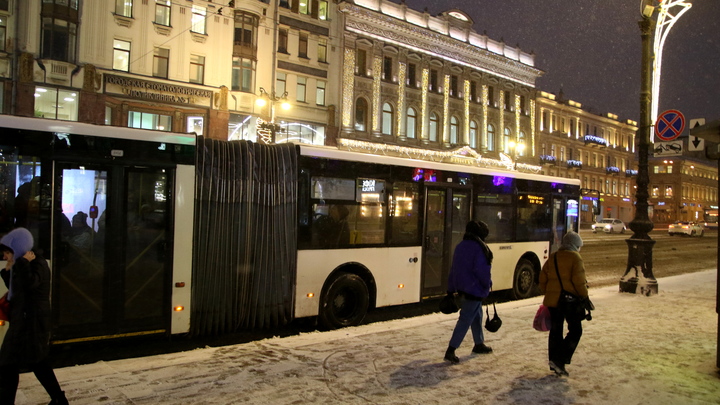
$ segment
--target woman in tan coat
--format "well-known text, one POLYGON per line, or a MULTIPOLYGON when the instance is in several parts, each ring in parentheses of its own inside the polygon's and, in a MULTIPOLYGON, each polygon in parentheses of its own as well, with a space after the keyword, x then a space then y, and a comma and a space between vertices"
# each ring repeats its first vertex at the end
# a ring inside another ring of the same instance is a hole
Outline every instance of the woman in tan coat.
POLYGON ((551 255, 544 265, 539 277, 539 285, 541 290, 545 295, 543 304, 550 309, 551 319, 551 328, 549 334, 548 348, 550 369, 558 375, 569 375, 564 366, 570 363, 573 355, 582 335, 582 322, 584 315, 567 313, 558 306, 561 288, 580 297, 588 297, 588 291, 583 261, 579 251, 583 244, 581 237, 576 233, 571 231, 564 236, 559 250, 551 255), (568 334, 563 339, 564 325, 565 320, 568 325, 568 334), (557 279, 559 274, 561 282, 557 279))

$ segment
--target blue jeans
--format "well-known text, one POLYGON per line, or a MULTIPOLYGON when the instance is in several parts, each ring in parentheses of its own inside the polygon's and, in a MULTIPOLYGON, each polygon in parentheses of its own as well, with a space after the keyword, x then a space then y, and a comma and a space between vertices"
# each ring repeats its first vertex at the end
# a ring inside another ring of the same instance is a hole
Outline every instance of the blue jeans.
POLYGON ((468 329, 472 329, 473 340, 476 345, 484 343, 484 337, 482 325, 482 300, 470 300, 463 297, 461 298, 462 302, 459 317, 452 335, 449 345, 456 349, 460 346, 464 338, 467 333, 468 329))

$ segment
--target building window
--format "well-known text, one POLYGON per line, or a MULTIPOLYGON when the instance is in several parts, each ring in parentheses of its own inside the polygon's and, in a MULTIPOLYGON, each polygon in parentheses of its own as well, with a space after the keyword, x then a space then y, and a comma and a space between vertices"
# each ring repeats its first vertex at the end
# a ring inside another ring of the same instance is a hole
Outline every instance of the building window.
POLYGON ((284 143, 289 142, 319 145, 325 145, 325 127, 304 123, 293 122, 293 123, 281 124, 280 130, 276 134, 275 143, 284 143))
POLYGON ((511 109, 511 95, 509 91, 504 91, 504 108, 506 111, 510 111, 511 109))
POLYGON ((316 104, 320 106, 324 106, 325 104, 325 94, 326 82, 324 81, 317 80, 316 83, 316 104))
POLYGON ((450 86, 450 95, 454 97, 460 97, 460 94, 458 90, 458 76, 455 75, 451 75, 450 86))
POLYGON ((519 151, 518 156, 525 156, 526 152, 526 147, 524 146, 528 145, 525 143, 525 133, 521 131, 520 130, 518 137, 518 143, 523 145, 523 146, 519 151))
POLYGON ((326 1, 320 1, 318 5, 318 18, 321 20, 327 20, 328 18, 328 2, 326 1))
POLYGON ((528 115, 529 111, 527 109, 527 100, 526 96, 520 96, 520 103, 521 114, 524 115, 528 115))
POLYGON ((511 134, 510 129, 506 127, 505 129, 504 127, 503 143, 502 147, 505 154, 510 154, 510 146, 511 134))
POLYGON ((429 90, 433 92, 439 92, 438 81, 438 71, 434 69, 430 69, 430 86, 429 90))
POLYGON ((191 30, 192 32, 200 34, 206 34, 206 8, 193 5, 192 7, 191 30))
POLYGON ((451 116, 450 123, 450 144, 455 145, 459 144, 458 140, 459 136, 459 122, 456 116, 451 116))
POLYGON ((394 122, 393 118, 394 114, 393 107, 388 103, 384 103, 382 110, 382 134, 387 135, 393 135, 393 122, 394 122))
POLYGON ((252 92, 254 87, 253 85, 255 68, 256 62, 248 58, 233 57, 232 88, 235 91, 252 92))
POLYGON ((367 76, 367 54, 366 50, 362 49, 357 49, 356 56, 357 56, 356 63, 356 74, 363 76, 367 76))
POLYGON ((406 124, 406 137, 410 139, 415 139, 417 130, 417 113, 414 108, 410 107, 407 111, 406 124))
POLYGON ((305 102, 306 100, 306 85, 307 79, 303 77, 297 77, 296 86, 296 100, 299 102, 305 102))
POLYGON ((130 111, 128 115, 128 127, 164 131, 172 131, 172 117, 169 115, 164 115, 149 113, 130 111))
POLYGON ((310 14, 310 10, 309 1, 307 0, 302 0, 299 2, 298 9, 298 13, 301 14, 308 15, 310 14))
POLYGON ((198 135, 204 135, 203 127, 204 129, 204 118, 201 116, 188 116, 186 120, 186 125, 185 132, 193 132, 198 135))
POLYGON ((0 10, 8 12, 9 10, 9 0, 0 0, 0 10))
POLYGON ((286 84, 287 80, 287 75, 288 74, 279 72, 276 76, 276 93, 282 97, 282 95, 284 95, 287 90, 286 84))
POLYGON ((492 107, 496 107, 495 99, 494 88, 493 86, 489 86, 488 89, 488 105, 492 107))
POLYGON ((165 26, 170 26, 171 18, 171 0, 156 0, 155 14, 155 18, 154 23, 165 26))
POLYGON ((5 51, 6 49, 7 27, 7 18, 9 17, 2 15, 4 16, 0 16, 0 51, 5 51))
POLYGON ((470 128, 469 129, 469 146, 472 148, 477 148, 478 144, 477 142, 478 134, 478 125, 476 121, 472 120, 471 120, 469 124, 470 128))
POLYGON ((437 142, 438 141, 439 129, 439 117, 436 113, 432 112, 429 119, 429 140, 433 142, 437 142))
POLYGON ((326 40, 323 39, 318 42, 318 62, 323 62, 323 63, 327 62, 327 45, 326 40))
POLYGON ((78 111, 78 95, 76 91, 63 90, 47 87, 36 87, 35 92, 35 116, 41 118, 62 120, 73 121, 77 121, 78 111))
POLYGON ((121 71, 129 72, 130 54, 130 42, 114 39, 113 60, 113 69, 121 71))
POLYGON ((473 102, 477 102, 477 83, 473 81, 471 81, 470 84, 470 98, 473 102))
POLYGON ((490 151, 494 151, 495 149, 495 128, 492 124, 488 124, 487 129, 487 150, 490 151))
POLYGON ((385 56, 383 60, 382 79, 386 81, 390 81, 392 80, 393 70, 393 61, 391 57, 390 57, 385 56))
POLYGON ((204 77, 205 57, 198 55, 190 55, 190 76, 189 80, 191 83, 202 84, 204 83, 204 77))
POLYGON ((240 12, 236 12, 234 19, 234 45, 243 48, 247 48, 243 55, 254 55, 256 50, 256 33, 258 25, 258 17, 254 15, 240 12))
POLYGON ((154 52, 153 65, 153 76, 168 79, 169 55, 169 49, 159 48, 156 47, 154 52))
POLYGON ((362 132, 366 131, 366 126, 368 107, 366 100, 362 98, 358 98, 355 104, 355 130, 362 132))
POLYGON ((416 64, 412 63, 410 63, 409 65, 408 63, 407 78, 407 86, 414 88, 418 87, 417 86, 417 77, 416 68, 417 68, 416 64))
POLYGON ((71 63, 75 63, 75 49, 77 37, 77 24, 65 20, 53 18, 43 18, 42 37, 42 49, 41 54, 43 59, 49 59, 71 63))
POLYGON ((288 50, 288 33, 287 29, 279 29, 278 36, 278 47, 277 52, 288 54, 287 48, 288 50))
POLYGON ((308 44, 308 34, 306 33, 300 33, 299 35, 298 50, 298 56, 302 58, 307 58, 308 44))
POLYGON ((133 0, 115 0, 115 14, 126 17, 132 17, 133 0))

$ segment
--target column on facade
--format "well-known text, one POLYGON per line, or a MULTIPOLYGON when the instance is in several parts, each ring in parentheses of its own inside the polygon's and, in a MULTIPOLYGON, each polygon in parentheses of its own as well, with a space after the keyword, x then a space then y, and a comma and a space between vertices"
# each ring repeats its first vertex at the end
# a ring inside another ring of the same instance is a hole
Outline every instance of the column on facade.
POLYGON ((407 50, 403 49, 399 57, 398 64, 398 89, 397 98, 396 121, 396 132, 398 141, 403 142, 407 141, 406 132, 406 115, 407 109, 405 104, 406 96, 406 86, 407 64, 406 60, 407 54, 407 50))
POLYGON ((429 122, 428 99, 428 94, 429 80, 430 70, 423 62, 422 73, 421 102, 421 129, 420 138, 422 143, 426 145, 429 143, 429 122))
POLYGON ((464 103, 463 116, 463 130, 461 133, 462 138, 460 140, 460 145, 469 145, 470 135, 470 118, 471 88, 471 82, 467 79, 463 79, 463 99, 464 103))
POLYGON ((487 144, 488 146, 488 121, 489 87, 487 84, 483 84, 481 89, 482 93, 482 107, 481 136, 481 140, 480 149, 483 154, 488 151, 487 144))
POLYGON ((376 42, 374 49, 372 67, 373 82, 372 107, 372 128, 371 130, 373 138, 377 139, 382 138, 382 130, 381 126, 382 108, 381 85, 383 59, 382 44, 376 42))
POLYGON ((449 107, 450 103, 450 82, 451 78, 449 73, 444 73, 443 78, 443 126, 441 143, 445 148, 449 148, 451 146, 450 141, 450 111, 449 107))
POLYGON ((498 148, 497 147, 498 151, 502 151, 504 153, 506 149, 505 141, 505 115, 504 111, 505 93, 502 89, 502 86, 499 86, 499 102, 498 106, 499 116, 499 121, 498 119, 499 127, 497 133, 501 142, 498 148))
POLYGON ((356 61, 356 53, 354 41, 350 40, 346 40, 346 45, 344 49, 343 62, 342 82, 341 86, 342 96, 342 132, 346 134, 350 134, 354 132, 353 118, 354 104, 354 89, 355 77, 354 72, 356 61))

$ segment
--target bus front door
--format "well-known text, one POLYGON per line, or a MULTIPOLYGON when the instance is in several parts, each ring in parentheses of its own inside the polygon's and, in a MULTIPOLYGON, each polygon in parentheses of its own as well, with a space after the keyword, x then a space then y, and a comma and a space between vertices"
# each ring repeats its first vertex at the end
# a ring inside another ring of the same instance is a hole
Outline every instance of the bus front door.
POLYGON ((170 210, 171 170, 107 165, 89 165, 57 163, 56 170, 53 258, 53 340, 57 342, 81 340, 96 337, 126 336, 136 334, 161 333, 169 328, 168 308, 170 304, 169 291, 171 235, 171 214, 170 210))
POLYGON ((452 260, 452 253, 457 245, 462 239, 467 221, 470 219, 470 191, 465 189, 459 189, 448 187, 427 187, 425 195, 424 235, 423 241, 422 298, 438 296, 446 293, 448 276, 452 260))

